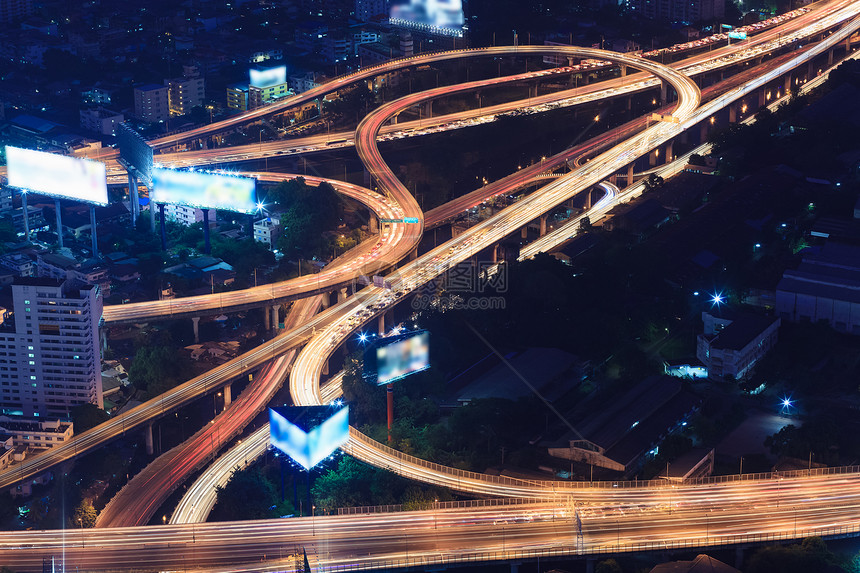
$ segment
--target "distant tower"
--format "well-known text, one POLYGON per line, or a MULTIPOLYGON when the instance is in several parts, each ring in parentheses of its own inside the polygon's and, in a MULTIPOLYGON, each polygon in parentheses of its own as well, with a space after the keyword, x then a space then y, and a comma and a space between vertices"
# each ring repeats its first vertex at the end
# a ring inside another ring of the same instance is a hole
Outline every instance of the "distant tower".
POLYGON ((414 49, 412 36, 410 32, 405 32, 400 34, 400 52, 403 57, 410 57, 414 55, 414 49))

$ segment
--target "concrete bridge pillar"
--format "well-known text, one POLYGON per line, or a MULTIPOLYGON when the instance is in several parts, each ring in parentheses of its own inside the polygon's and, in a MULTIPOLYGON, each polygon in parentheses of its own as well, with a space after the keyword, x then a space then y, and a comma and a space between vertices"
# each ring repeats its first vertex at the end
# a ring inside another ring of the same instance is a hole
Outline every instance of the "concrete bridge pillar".
POLYGON ((709 121, 705 121, 700 124, 700 132, 699 143, 703 143, 707 140, 709 131, 709 121))
POLYGON ((348 296, 346 288, 342 288, 337 290, 337 299, 338 303, 343 302, 347 297, 348 296))
POLYGON ((261 310, 262 310, 263 317, 264 323, 264 329, 267 331, 271 330, 271 327, 270 316, 268 308, 264 306, 261 310))
POLYGON ((277 331, 279 328, 279 311, 280 305, 272 305, 271 310, 271 319, 272 323, 271 326, 272 330, 277 331))
POLYGON ((416 248, 411 251, 410 251, 408 255, 408 259, 409 261, 413 261, 417 259, 418 255, 418 253, 417 248, 416 248))
POLYGON ((549 215, 545 214, 540 216, 540 231, 539 236, 543 237, 546 234, 547 230, 547 220, 548 216, 549 215))
POLYGON ((785 75, 784 82, 784 91, 787 95, 791 90, 792 92, 792 76, 790 73, 785 75))
POLYGON ((395 115, 391 117, 390 124, 392 125, 396 125, 398 122, 398 116, 396 113, 395 115))
POLYGON ((323 361, 323 362, 321 370, 321 374, 327 376, 329 375, 329 359, 327 359, 323 361))
POLYGON ((627 75, 627 71, 628 67, 627 66, 622 64, 621 66, 620 64, 620 73, 621 77, 625 77, 627 75))
POLYGON ((148 423, 145 427, 144 431, 146 451, 147 455, 153 455, 154 453, 153 427, 153 423, 148 423))
MULTIPOLYGON (((758 108, 760 109, 766 106, 766 96, 765 91, 766 90, 762 89, 758 91, 757 98, 758 108)), ((786 84, 790 83, 790 77, 786 80, 786 84)))
POLYGON ((617 185, 617 173, 613 173, 612 175, 611 173, 609 180, 611 184, 616 185, 617 185))
POLYGON ((232 401, 232 384, 226 384, 223 389, 224 403, 224 409, 225 411, 232 401))
POLYGON ((834 50, 832 47, 831 49, 827 51, 827 67, 831 67, 833 65, 834 59, 834 50))
POLYGON ((634 174, 634 164, 632 163, 628 165, 627 174, 626 185, 629 186, 633 184, 634 174))
POLYGON ((522 239, 526 239, 528 235, 528 225, 526 225, 521 228, 521 237, 522 239))
POLYGON ((375 234, 379 232, 379 219, 372 213, 369 219, 369 233, 375 234))
POLYGON ((665 163, 669 163, 674 160, 673 147, 673 141, 670 140, 666 145, 665 152, 665 163))
POLYGON ((668 90, 668 85, 665 80, 661 80, 660 87, 660 104, 667 104, 668 90))
POLYGON ((807 68, 807 81, 809 81, 815 77, 814 74, 814 63, 811 59, 808 63, 807 68))
POLYGON ((378 329, 378 334, 380 335, 384 335, 386 331, 385 317, 385 313, 383 311, 378 317, 377 323, 378 329))
POLYGON ((192 317, 194 340, 195 344, 199 344, 199 327, 200 317, 192 317))
POLYGON ((728 109, 729 123, 736 123, 737 121, 737 106, 734 104, 729 104, 728 109))
POLYGON ((529 97, 533 97, 536 98, 538 94, 538 85, 536 84, 532 86, 529 86, 529 97))
POLYGON ((585 195, 584 209, 587 211, 591 209, 593 205, 592 200, 592 189, 590 188, 586 190, 585 195))
POLYGON ((421 104, 421 114, 423 118, 432 118, 432 100, 429 100, 421 104))
POLYGON ((649 162, 649 167, 656 167, 657 165, 658 160, 659 156, 659 148, 658 148, 648 154, 649 162))

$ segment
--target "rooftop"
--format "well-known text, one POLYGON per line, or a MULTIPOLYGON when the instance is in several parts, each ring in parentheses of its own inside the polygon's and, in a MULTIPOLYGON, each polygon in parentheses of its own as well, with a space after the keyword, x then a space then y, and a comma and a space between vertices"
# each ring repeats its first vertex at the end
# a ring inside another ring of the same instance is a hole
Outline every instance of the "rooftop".
POLYGON ((744 348, 763 332, 779 319, 774 317, 769 317, 751 314, 740 314, 711 341, 711 347, 717 349, 723 349, 740 350, 744 348))

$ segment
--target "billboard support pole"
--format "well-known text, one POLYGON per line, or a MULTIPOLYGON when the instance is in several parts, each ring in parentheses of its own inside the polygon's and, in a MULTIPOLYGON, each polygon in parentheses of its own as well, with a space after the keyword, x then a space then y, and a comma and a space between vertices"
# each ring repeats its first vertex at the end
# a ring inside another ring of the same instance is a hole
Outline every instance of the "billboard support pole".
POLYGON ((90 209, 91 232, 92 246, 92 257, 97 260, 98 257, 97 229, 96 219, 95 206, 91 204, 90 209))
POLYGON ((165 203, 160 203, 158 204, 160 220, 161 242, 161 247, 162 251, 167 251, 166 234, 165 209, 165 203))
POLYGON ((136 225, 139 214, 139 203, 137 179, 133 170, 129 168, 127 171, 128 173, 129 197, 131 210, 132 225, 133 229, 136 225))
POLYGON ((392 429, 394 414, 393 384, 387 384, 387 416, 388 436, 388 440, 389 446, 392 442, 392 429))
POLYGON ((208 207, 203 209, 204 245, 204 254, 211 254, 210 235, 209 212, 208 207))
POLYGON ((29 218, 27 200, 27 193, 24 191, 21 192, 22 203, 23 217, 25 233, 25 239, 28 244, 30 240, 29 218))
POLYGON ((58 241, 60 250, 64 248, 62 227, 61 212, 60 199, 55 199, 56 220, 58 241))

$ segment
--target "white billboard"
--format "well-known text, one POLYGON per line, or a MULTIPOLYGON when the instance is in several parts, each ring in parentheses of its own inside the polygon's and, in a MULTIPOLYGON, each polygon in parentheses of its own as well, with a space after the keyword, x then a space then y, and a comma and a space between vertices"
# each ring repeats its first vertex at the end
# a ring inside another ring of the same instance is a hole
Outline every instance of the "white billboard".
POLYGON ((160 168, 153 168, 152 173, 153 186, 149 198, 154 202, 205 208, 211 208, 252 214, 257 208, 255 189, 256 180, 252 178, 244 178, 200 172, 178 171, 160 168))
POLYGON ((263 88, 287 83, 286 65, 267 69, 249 69, 250 79, 250 85, 254 87, 263 88))
POLYGON ((54 197, 74 200, 104 206, 108 204, 108 196, 106 182, 106 169, 103 163, 43 152, 6 146, 7 170, 8 185, 17 188, 54 197))
POLYGON ((392 5, 390 11, 390 22, 395 25, 402 25, 415 27, 433 33, 446 33, 461 36, 463 26, 465 22, 462 0, 396 0, 392 5))

